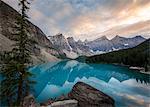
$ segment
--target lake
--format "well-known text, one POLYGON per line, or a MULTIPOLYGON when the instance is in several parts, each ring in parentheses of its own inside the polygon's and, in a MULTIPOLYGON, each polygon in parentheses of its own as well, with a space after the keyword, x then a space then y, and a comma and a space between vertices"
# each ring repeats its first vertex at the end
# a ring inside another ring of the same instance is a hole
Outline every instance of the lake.
POLYGON ((32 78, 37 82, 34 87, 34 93, 37 101, 39 102, 43 102, 49 99, 50 98, 56 98, 71 91, 73 85, 79 81, 85 82, 86 83, 105 93, 110 96, 115 100, 115 103, 116 107, 147 107, 150 105, 150 77, 149 75, 140 73, 141 72, 131 70, 126 67, 108 64, 91 64, 81 63, 77 61, 73 60, 70 61, 52 62, 34 66, 30 68, 30 71, 34 73, 36 75, 32 78))

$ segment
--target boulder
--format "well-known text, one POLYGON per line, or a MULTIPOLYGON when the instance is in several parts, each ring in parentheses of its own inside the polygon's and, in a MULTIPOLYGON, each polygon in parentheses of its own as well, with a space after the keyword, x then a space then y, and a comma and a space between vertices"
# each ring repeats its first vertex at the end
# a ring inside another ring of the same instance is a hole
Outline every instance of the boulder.
POLYGON ((29 95, 25 97, 23 101, 23 107, 40 107, 40 105, 38 103, 37 104, 33 95, 29 95))
POLYGON ((111 97, 96 89, 89 85, 82 82, 79 82, 75 84, 71 92, 68 94, 69 98, 74 99, 78 101, 78 106, 81 107, 114 107, 114 101, 111 97))
POLYGON ((78 105, 78 101, 74 100, 62 100, 64 101, 59 101, 55 102, 50 105, 52 107, 77 107, 78 105))

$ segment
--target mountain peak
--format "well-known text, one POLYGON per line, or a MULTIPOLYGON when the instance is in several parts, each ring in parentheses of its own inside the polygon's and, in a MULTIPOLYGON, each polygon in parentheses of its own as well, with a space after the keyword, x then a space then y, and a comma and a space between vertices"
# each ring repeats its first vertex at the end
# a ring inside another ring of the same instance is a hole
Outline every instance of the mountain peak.
POLYGON ((88 41, 89 40, 85 39, 84 43, 88 43, 88 41))
POLYGON ((114 40, 123 39, 127 39, 124 37, 122 37, 118 35, 115 36, 115 37, 110 40, 114 40))
POLYGON ((107 40, 109 39, 105 36, 103 36, 97 39, 95 40, 107 40))
POLYGON ((106 36, 102 36, 101 39, 104 40, 108 38, 106 36))
POLYGON ((82 43, 82 41, 80 39, 76 42, 81 43, 82 43))
POLYGON ((140 35, 138 35, 133 38, 135 38, 146 39, 140 35))
POLYGON ((74 38, 72 37, 68 37, 67 40, 74 40, 74 38))
POLYGON ((57 37, 63 37, 63 34, 59 33, 53 36, 57 37))
POLYGON ((121 36, 117 35, 113 38, 123 38, 121 36))

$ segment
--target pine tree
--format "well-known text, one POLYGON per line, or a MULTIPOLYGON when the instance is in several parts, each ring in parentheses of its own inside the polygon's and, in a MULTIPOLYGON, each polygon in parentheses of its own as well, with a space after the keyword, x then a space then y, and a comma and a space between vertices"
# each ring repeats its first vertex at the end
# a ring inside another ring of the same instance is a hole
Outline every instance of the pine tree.
POLYGON ((13 47, 12 51, 6 53, 5 51, 3 55, 2 56, 3 63, 2 65, 1 72, 2 76, 1 89, 1 98, 7 101, 8 105, 8 106, 12 106, 14 104, 21 105, 24 97, 29 94, 30 88, 31 90, 31 85, 35 83, 35 81, 31 81, 29 78, 34 75, 28 71, 27 68, 30 63, 30 52, 29 48, 32 42, 29 38, 28 33, 28 25, 27 18, 28 20, 27 12, 29 8, 28 5, 31 4, 27 1, 29 0, 17 0, 19 1, 20 11, 20 15, 22 16, 17 17, 17 20, 15 28, 16 29, 16 33, 14 34, 16 38, 16 43, 13 47))
POLYGON ((21 17, 18 17, 18 19, 16 25, 17 25, 16 27, 17 33, 14 35, 17 35, 17 39, 16 48, 13 49, 13 50, 15 53, 18 63, 18 68, 17 72, 18 71, 20 75, 19 74, 18 89, 17 99, 18 105, 21 101, 22 102, 24 96, 28 94, 30 89, 30 83, 34 83, 34 81, 30 81, 29 78, 29 77, 33 75, 31 73, 27 71, 27 66, 30 62, 30 52, 29 48, 31 41, 29 38, 28 34, 28 30, 27 27, 28 29, 27 18, 28 20, 27 12, 29 8, 28 5, 31 4, 27 1, 29 0, 19 0, 19 5, 21 8, 21 12, 20 10, 21 17))
POLYGON ((3 52, 5 53, 1 55, 1 60, 3 61, 1 69, 1 77, 2 75, 1 88, 0 86, 1 92, 0 90, 1 101, 7 102, 7 105, 10 106, 11 106, 16 102, 14 97, 18 94, 15 93, 17 92, 18 82, 18 73, 16 67, 17 69, 17 64, 15 60, 13 60, 13 54, 10 52, 3 52))

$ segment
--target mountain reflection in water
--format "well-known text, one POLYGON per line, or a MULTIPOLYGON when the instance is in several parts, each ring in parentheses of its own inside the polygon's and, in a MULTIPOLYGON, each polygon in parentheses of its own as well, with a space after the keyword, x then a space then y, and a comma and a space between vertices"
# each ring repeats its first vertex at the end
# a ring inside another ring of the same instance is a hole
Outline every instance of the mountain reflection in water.
POLYGON ((126 67, 118 66, 107 64, 90 64, 82 63, 72 60, 70 61, 53 62, 35 66, 29 69, 37 76, 32 79, 37 80, 37 84, 34 86, 35 94, 37 101, 42 102, 47 100, 50 98, 55 98, 61 96, 62 94, 66 94, 71 90, 73 86, 76 82, 81 81, 86 83, 109 95, 115 99, 116 106, 118 107, 131 106, 137 107, 144 106, 148 106, 150 103, 150 99, 149 101, 150 95, 150 79, 149 75, 143 74, 136 71, 130 70, 126 67))

